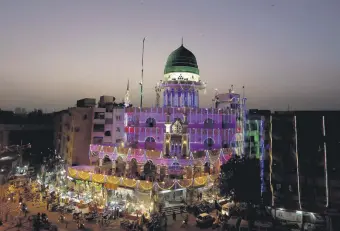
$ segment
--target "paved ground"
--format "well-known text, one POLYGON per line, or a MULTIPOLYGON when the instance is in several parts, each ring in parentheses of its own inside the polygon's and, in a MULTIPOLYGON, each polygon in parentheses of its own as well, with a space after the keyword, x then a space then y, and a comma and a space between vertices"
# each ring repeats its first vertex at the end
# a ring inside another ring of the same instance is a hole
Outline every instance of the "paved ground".
MULTIPOLYGON (((18 201, 14 203, 8 201, 4 202, 0 201, 0 218, 4 219, 6 212, 9 221, 0 226, 0 231, 28 230, 32 231, 32 224, 28 221, 28 217, 32 215, 36 215, 38 213, 46 213, 50 222, 58 227, 58 230, 64 230, 73 231, 77 230, 77 224, 72 219, 72 214, 65 214, 66 219, 66 223, 61 223, 57 221, 61 213, 57 212, 50 212, 46 210, 46 202, 38 202, 34 203, 30 202, 26 202, 29 212, 26 218, 21 212, 20 214, 18 201), (16 221, 20 218, 23 224, 21 228, 16 227, 16 221)), ((168 223, 167 230, 174 230, 178 231, 180 229, 192 231, 201 229, 196 227, 195 217, 191 215, 189 217, 189 222, 186 227, 182 227, 182 223, 183 219, 180 215, 177 215, 177 221, 173 221, 172 217, 168 217, 168 223)), ((118 230, 122 230, 120 227, 120 220, 112 220, 109 225, 101 226, 94 221, 90 222, 85 221, 85 229, 89 231, 104 231, 109 230, 113 231, 118 230)), ((23 189, 18 187, 17 192, 23 193, 23 189)), ((20 198, 17 194, 15 198, 20 198)), ((210 228, 205 230, 211 230, 210 228)))

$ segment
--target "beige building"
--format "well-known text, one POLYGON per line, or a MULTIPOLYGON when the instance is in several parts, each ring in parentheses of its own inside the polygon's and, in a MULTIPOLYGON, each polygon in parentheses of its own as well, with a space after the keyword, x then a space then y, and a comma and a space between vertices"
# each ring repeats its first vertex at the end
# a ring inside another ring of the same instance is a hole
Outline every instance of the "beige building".
POLYGON ((99 144, 112 146, 121 144, 124 139, 124 108, 114 103, 115 99, 113 96, 102 96, 97 107, 76 107, 61 111, 55 114, 55 142, 56 152, 65 159, 68 165, 90 165, 89 152, 90 144, 99 144))
POLYGON ((57 153, 65 159, 68 165, 82 165, 89 164, 89 160, 88 156, 89 150, 89 146, 92 140, 92 132, 93 116, 94 108, 79 108, 75 107, 59 112, 55 118, 56 136, 55 140, 57 153))

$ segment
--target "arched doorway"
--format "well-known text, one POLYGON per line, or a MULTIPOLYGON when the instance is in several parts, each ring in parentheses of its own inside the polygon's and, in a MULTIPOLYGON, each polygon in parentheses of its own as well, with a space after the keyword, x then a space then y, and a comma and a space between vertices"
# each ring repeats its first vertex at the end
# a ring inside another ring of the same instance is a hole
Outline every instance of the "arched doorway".
POLYGON ((166 166, 162 165, 160 167, 160 180, 163 181, 164 181, 164 179, 166 176, 166 166))
POLYGON ((101 172, 105 173, 103 174, 108 174, 108 175, 112 174, 112 160, 106 155, 103 159, 102 161, 101 172))
POLYGON ((131 159, 130 163, 129 167, 130 165, 130 173, 131 177, 137 176, 139 175, 138 170, 138 165, 136 159, 132 158, 134 159, 131 159))
POLYGON ((211 138, 207 138, 204 142, 204 148, 207 150, 211 150, 214 144, 214 140, 211 138))
POLYGON ((146 179, 154 180, 156 175, 156 167, 153 163, 153 162, 149 160, 144 166, 144 174, 146 179))
POLYGON ((208 173, 210 176, 210 163, 208 162, 207 161, 204 165, 204 173, 208 173))
POLYGON ((156 120, 155 119, 150 117, 150 119, 149 117, 146 121, 146 127, 155 127, 156 125, 156 120))
POLYGON ((202 176, 201 175, 201 171, 202 173, 201 167, 198 163, 197 165, 194 165, 193 168, 193 173, 192 177, 194 178, 202 176))
POLYGON ((154 138, 152 137, 147 137, 145 141, 145 149, 148 150, 155 150, 156 148, 156 142, 154 138))
POLYGON ((110 157, 106 155, 103 159, 102 164, 103 166, 108 165, 112 165, 112 162, 110 158, 108 158, 110 157))
POLYGON ((121 157, 118 157, 116 161, 116 176, 124 176, 125 174, 126 164, 121 157))

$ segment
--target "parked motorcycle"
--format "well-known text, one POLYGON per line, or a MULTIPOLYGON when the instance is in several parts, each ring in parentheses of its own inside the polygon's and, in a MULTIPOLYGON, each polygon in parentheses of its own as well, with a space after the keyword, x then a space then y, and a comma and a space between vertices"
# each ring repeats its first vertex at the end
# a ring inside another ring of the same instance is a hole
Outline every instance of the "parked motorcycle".
POLYGON ((76 220, 80 219, 82 213, 80 212, 78 213, 73 213, 73 219, 76 220))
POLYGON ((61 214, 58 219, 59 222, 62 223, 65 221, 65 216, 61 214))
POLYGON ((88 221, 96 219, 98 216, 99 215, 95 212, 89 212, 91 213, 84 214, 85 221, 86 220, 88 221))
POLYGON ((84 229, 85 227, 84 223, 83 222, 79 220, 77 224, 78 229, 84 229))

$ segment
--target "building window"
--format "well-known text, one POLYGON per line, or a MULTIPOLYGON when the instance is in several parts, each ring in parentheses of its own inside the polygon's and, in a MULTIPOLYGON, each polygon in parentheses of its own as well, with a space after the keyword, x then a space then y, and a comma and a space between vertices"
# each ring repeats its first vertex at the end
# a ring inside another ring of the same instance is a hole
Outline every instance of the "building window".
POLYGON ((116 130, 116 132, 120 132, 120 127, 117 127, 116 130))
POLYGON ((258 127, 256 123, 251 123, 250 128, 251 131, 257 131, 258 129, 258 127))
POLYGON ((121 116, 116 116, 116 120, 119 121, 121 120, 121 116))
POLYGON ((104 132, 104 124, 94 124, 93 129, 94 132, 104 132))
POLYGON ((255 141, 255 136, 250 136, 250 142, 254 143, 255 141))
POLYGON ((94 119, 105 119, 105 113, 103 112, 95 112, 94 119))
POLYGON ((83 120, 87 120, 88 117, 86 113, 84 116, 83 114, 83 120))
POLYGON ((79 132, 80 130, 80 128, 79 127, 75 127, 74 130, 75 132, 79 132))
POLYGON ((112 124, 113 123, 113 119, 112 118, 108 118, 106 119, 105 120, 105 124, 112 124))
POLYGON ((105 136, 111 136, 111 131, 105 131, 104 135, 105 133, 105 136))

